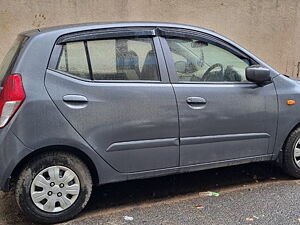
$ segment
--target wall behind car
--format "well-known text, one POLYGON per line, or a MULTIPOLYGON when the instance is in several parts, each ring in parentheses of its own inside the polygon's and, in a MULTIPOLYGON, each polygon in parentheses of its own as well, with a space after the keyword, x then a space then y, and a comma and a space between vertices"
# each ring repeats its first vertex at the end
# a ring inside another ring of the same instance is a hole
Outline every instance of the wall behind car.
POLYGON ((214 30, 222 34, 235 41, 281 72, 295 77, 300 76, 300 0, 0 0, 0 61, 1 61, 18 33, 26 30, 49 26, 68 24, 91 22, 120 21, 160 21, 190 24, 214 30))

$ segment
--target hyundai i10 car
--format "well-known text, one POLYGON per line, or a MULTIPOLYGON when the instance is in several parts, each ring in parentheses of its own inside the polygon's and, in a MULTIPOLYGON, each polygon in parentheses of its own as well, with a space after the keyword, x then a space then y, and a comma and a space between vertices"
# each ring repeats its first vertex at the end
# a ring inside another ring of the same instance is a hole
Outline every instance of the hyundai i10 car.
POLYGON ((94 186, 115 182, 166 175, 261 161, 275 161, 291 176, 300 178, 300 82, 278 72, 234 42, 212 31, 192 26, 162 23, 140 23, 112 23, 73 25, 35 30, 20 34, 4 59, 0 69, 0 189, 4 191, 15 190, 16 200, 22 211, 33 220, 42 223, 53 223, 65 221, 74 217, 86 206, 94 186))

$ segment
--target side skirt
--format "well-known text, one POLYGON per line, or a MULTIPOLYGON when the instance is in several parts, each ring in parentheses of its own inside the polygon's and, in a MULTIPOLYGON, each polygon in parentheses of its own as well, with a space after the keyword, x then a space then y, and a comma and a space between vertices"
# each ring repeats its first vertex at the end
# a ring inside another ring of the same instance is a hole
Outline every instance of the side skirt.
POLYGON ((119 182, 128 180, 143 179, 147 178, 163 176, 182 173, 198 171, 210 169, 230 166, 251 163, 253 162, 272 161, 273 154, 267 154, 269 155, 264 155, 237 159, 227 160, 200 164, 178 167, 163 169, 147 171, 132 173, 120 173, 119 176, 115 177, 110 177, 106 179, 102 179, 100 185, 104 184, 111 183, 119 182))

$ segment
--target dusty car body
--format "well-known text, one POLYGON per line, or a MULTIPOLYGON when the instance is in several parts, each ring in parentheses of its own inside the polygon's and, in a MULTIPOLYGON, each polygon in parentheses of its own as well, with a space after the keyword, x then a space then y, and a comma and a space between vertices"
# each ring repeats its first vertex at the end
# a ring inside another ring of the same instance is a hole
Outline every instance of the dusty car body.
POLYGON ((16 43, 4 62, 0 76, 2 80, 2 120, 0 132, 0 189, 6 191, 10 190, 12 180, 21 186, 27 181, 28 189, 19 188, 19 192, 27 196, 23 204, 32 204, 26 212, 35 220, 45 222, 57 222, 72 218, 86 205, 81 203, 79 211, 72 211, 75 203, 85 201, 82 192, 87 188, 86 195, 91 192, 91 186, 83 187, 81 176, 72 167, 73 156, 84 165, 79 169, 88 171, 86 177, 94 185, 158 176, 261 161, 276 161, 295 177, 299 176, 298 128, 300 120, 300 83, 281 74, 234 42, 212 31, 187 25, 160 23, 104 23, 56 27, 31 31, 20 34, 16 43), (64 207, 59 195, 65 194, 58 189, 69 184, 61 182, 66 173, 75 173, 73 187, 78 186, 71 202, 64 207), (36 160, 46 160, 44 165, 36 166, 31 179, 21 182, 20 178, 36 160), (37 176, 41 175, 49 181, 49 187, 40 190, 32 188, 37 176), (3 93, 11 85, 11 92, 17 88, 20 92, 10 99, 5 97, 3 93), (53 202, 53 206, 46 209, 48 199, 54 192, 58 197, 53 202), (38 191, 49 196, 39 201, 32 195, 38 191), (4 114, 4 105, 8 102, 14 102, 12 108, 4 114), (57 178, 52 180, 51 173, 47 168, 57 171, 57 178), (67 166, 58 158, 70 156, 67 166), (50 162, 53 155, 57 158, 57 164, 50 162), (285 150, 289 139, 292 150, 285 150), (43 173, 48 173, 49 179, 43 173))

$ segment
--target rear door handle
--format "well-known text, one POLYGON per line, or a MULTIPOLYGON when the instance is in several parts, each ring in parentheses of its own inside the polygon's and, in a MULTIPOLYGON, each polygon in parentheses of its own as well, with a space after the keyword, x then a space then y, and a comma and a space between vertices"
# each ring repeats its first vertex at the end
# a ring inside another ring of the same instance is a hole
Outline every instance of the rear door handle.
POLYGON ((186 100, 186 102, 190 105, 201 105, 206 104, 206 100, 204 98, 200 97, 188 97, 186 100))
POLYGON ((85 96, 79 95, 65 95, 64 97, 63 95, 63 100, 64 102, 77 103, 87 103, 88 101, 88 100, 85 96))

